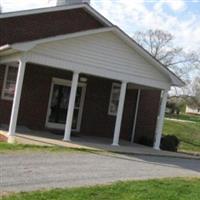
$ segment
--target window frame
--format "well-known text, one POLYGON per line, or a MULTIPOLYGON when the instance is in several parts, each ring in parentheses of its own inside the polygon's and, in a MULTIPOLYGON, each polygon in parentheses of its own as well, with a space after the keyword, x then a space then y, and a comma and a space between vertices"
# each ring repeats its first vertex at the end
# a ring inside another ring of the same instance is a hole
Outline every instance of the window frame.
MULTIPOLYGON (((18 65, 16 63, 12 63, 10 64, 6 64, 5 69, 4 78, 2 90, 1 95, 1 99, 4 100, 13 101, 13 98, 15 97, 9 97, 5 96, 6 82, 7 84, 8 75, 9 67, 14 67, 18 68, 18 65)), ((16 75, 15 88, 16 86, 17 77, 16 75)))
POLYGON ((109 103, 108 110, 108 115, 115 116, 117 115, 117 110, 116 113, 114 113, 111 111, 112 99, 113 101, 112 97, 113 97, 114 86, 118 86, 119 88, 119 98, 120 98, 121 84, 116 82, 112 83, 112 85, 111 90, 109 103))

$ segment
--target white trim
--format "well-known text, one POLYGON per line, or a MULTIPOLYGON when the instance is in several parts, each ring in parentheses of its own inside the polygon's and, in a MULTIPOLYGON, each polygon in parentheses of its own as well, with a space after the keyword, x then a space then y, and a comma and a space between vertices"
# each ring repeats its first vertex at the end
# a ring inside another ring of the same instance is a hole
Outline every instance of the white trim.
POLYGON ((111 92, 110 93, 110 97, 108 109, 108 115, 115 116, 117 115, 117 110, 116 113, 111 112, 111 107, 112 103, 111 105, 112 100, 112 96, 114 95, 112 95, 114 90, 114 86, 119 86, 119 90, 121 86, 121 84, 119 83, 114 82, 113 84, 112 82, 111 92))
POLYGON ((114 146, 118 146, 119 144, 120 133, 122 121, 123 112, 124 108, 125 96, 126 96, 127 82, 123 81, 125 82, 122 82, 120 92, 119 102, 118 107, 116 120, 114 132, 113 138, 113 142, 112 145, 114 146))
POLYGON ((156 127, 155 134, 154 149, 159 150, 160 148, 160 142, 161 140, 163 127, 164 121, 165 112, 167 100, 168 91, 167 90, 163 90, 161 93, 160 98, 160 102, 159 111, 158 113, 156 127))
POLYGON ((63 140, 66 141, 70 141, 71 136, 72 120, 73 122, 74 111, 75 103, 77 91, 79 78, 79 72, 74 71, 73 73, 71 87, 69 99, 67 114, 65 128, 64 136, 63 140))
MULTIPOLYGON (((10 64, 6 64, 4 76, 3 87, 2 86, 1 99, 4 100, 13 101, 13 97, 6 97, 5 95, 5 91, 8 75, 9 66, 10 67, 14 67, 18 68, 17 64, 15 63, 8 63, 10 64)), ((16 86, 17 77, 16 75, 16 79, 15 84, 16 86)))
POLYGON ((78 86, 84 85, 82 87, 82 93, 80 101, 79 113, 77 121, 77 131, 80 132, 81 125, 83 113, 84 104, 85 102, 86 90, 87 86, 86 88, 86 83, 78 83, 78 86))
POLYGON ((7 82, 8 70, 9 66, 7 64, 5 68, 4 78, 2 90, 1 95, 1 99, 5 100, 9 100, 11 101, 14 99, 12 98, 5 97, 5 93, 4 95, 5 91, 6 83, 7 82))
POLYGON ((46 118, 45 123, 45 127, 48 128, 49 128, 48 121, 50 114, 50 108, 51 102, 53 91, 54 81, 54 77, 51 82, 51 85, 49 95, 48 104, 46 118))
MULTIPOLYGON (((65 124, 61 124, 57 123, 48 122, 49 117, 50 113, 50 107, 52 98, 53 90, 53 86, 56 84, 60 85, 67 86, 71 87, 71 81, 69 80, 57 78, 53 77, 55 78, 52 78, 50 93, 49 92, 49 97, 47 111, 45 123, 45 127, 48 128, 56 129, 60 130, 64 130, 65 128, 65 124)), ((82 91, 80 103, 79 112, 77 122, 77 128, 71 130, 74 131, 79 132, 80 130, 82 118, 82 115, 84 103, 86 88, 86 83, 78 83, 78 87, 82 87, 82 91)))
POLYGON ((19 59, 19 65, 18 69, 16 85, 15 90, 13 102, 12 106, 12 110, 10 120, 9 127, 8 136, 14 136, 15 134, 17 122, 19 108, 20 104, 22 88, 23 84, 24 76, 26 65, 26 61, 25 59, 21 59, 20 61, 19 59))
POLYGON ((137 119, 138 115, 139 102, 140 102, 141 89, 138 89, 137 97, 135 111, 133 125, 132 132, 131 143, 135 142, 134 141, 135 134, 136 128, 137 119))

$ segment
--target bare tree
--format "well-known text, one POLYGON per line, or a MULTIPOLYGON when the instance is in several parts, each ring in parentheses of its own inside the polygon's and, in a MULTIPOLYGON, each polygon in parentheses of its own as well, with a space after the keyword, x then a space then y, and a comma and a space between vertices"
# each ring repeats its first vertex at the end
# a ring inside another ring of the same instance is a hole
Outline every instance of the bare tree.
POLYGON ((165 32, 161 30, 149 30, 145 32, 136 32, 134 35, 134 39, 155 58, 161 62, 162 64, 176 73, 176 75, 186 80, 189 78, 189 72, 190 72, 200 66, 200 60, 198 54, 195 52, 186 53, 181 47, 175 46, 174 42, 174 38, 175 39, 173 35, 167 32, 165 32))
POLYGON ((199 107, 200 105, 200 77, 196 77, 192 83, 192 87, 190 88, 192 88, 192 92, 196 103, 199 107))

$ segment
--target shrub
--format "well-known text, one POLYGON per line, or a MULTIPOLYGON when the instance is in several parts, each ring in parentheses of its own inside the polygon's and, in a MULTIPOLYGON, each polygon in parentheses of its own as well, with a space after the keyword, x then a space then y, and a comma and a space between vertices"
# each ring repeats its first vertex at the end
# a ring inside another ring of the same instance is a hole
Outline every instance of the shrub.
POLYGON ((160 149, 170 151, 176 152, 178 148, 178 146, 180 142, 178 138, 176 136, 172 135, 165 135, 167 136, 163 136, 161 140, 161 142, 160 149))

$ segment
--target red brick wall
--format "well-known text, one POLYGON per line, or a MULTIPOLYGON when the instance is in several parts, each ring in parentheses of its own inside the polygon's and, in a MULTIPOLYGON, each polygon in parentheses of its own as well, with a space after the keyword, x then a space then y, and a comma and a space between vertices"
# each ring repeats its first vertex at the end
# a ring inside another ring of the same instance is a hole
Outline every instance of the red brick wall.
MULTIPOLYGON (((110 98, 111 88, 114 81, 106 79, 94 77, 89 77, 88 79, 85 103, 84 107, 81 131, 83 134, 108 137, 113 137, 114 130, 116 118, 116 116, 108 115, 108 110, 110 98)), ((125 103, 124 108, 123 118, 121 132, 121 138, 128 139, 130 138, 131 130, 132 130, 133 118, 135 110, 135 106, 137 94, 137 90, 127 90, 125 103)))
POLYGON ((108 110, 112 81, 110 80, 93 77, 89 77, 88 79, 86 93, 85 103, 83 112, 82 125, 81 130, 84 134, 88 135, 105 136, 112 136, 114 128, 115 118, 115 117, 108 115, 108 110))
POLYGON ((52 68, 41 66, 31 64, 27 64, 26 68, 23 87, 22 91, 22 95, 19 112, 18 124, 26 125, 27 126, 34 129, 43 129, 45 125, 49 96, 52 79, 53 77, 57 77, 65 79, 71 79, 72 75, 72 73, 67 71, 59 70, 52 68))
MULTIPOLYGON (((81 131, 83 134, 108 137, 113 137, 114 130, 116 117, 108 114, 108 110, 110 98, 110 94, 113 81, 111 80, 104 79, 93 77, 88 78, 85 103, 84 107, 81 131)), ((132 128, 133 118, 135 110, 135 106, 137 94, 137 90, 127 90, 125 103, 124 108, 123 118, 121 132, 121 138, 129 139, 132 128)))
POLYGON ((121 131, 121 135, 120 133, 121 138, 131 140, 132 132, 133 123, 135 111, 135 109, 137 98, 137 90, 134 90, 130 89, 132 90, 127 90, 125 99, 124 110, 122 124, 121 131))
POLYGON ((70 33, 103 27, 105 27, 93 17, 87 13, 84 9, 75 9, 71 10, 60 11, 45 13, 28 15, 15 17, 5 18, 0 19, 0 46, 6 44, 10 44, 25 41, 38 39, 52 36, 65 34, 70 33))
MULTIPOLYGON (((18 124, 27 126, 27 127, 35 129, 45 129, 45 124, 46 116, 52 77, 67 79, 71 79, 73 73, 37 65, 28 64, 26 68, 19 112, 18 124)), ((116 117, 108 115, 108 110, 111 88, 113 81, 106 79, 88 76, 85 101, 80 134, 111 137, 113 136, 116 117)), ((141 94, 136 131, 135 141, 138 143, 143 135, 153 141, 154 134, 159 101, 160 92, 155 90, 143 90, 141 94)), ((121 132, 121 138, 127 139, 131 138, 133 120, 137 95, 137 90, 127 90, 121 132)), ((5 101, 1 99, 0 102, 0 123, 9 123, 11 106, 12 106, 12 101, 5 101)), ((0 67, 0 89, 1 91, 4 75, 4 68, 0 67)))
POLYGON ((138 116, 136 128, 135 138, 135 142, 147 142, 151 144, 152 145, 154 140, 154 136, 156 125, 157 118, 159 105, 160 101, 160 91, 158 90, 142 90, 141 95, 138 112, 138 116), (143 141, 144 139, 145 137, 145 141, 143 141))

